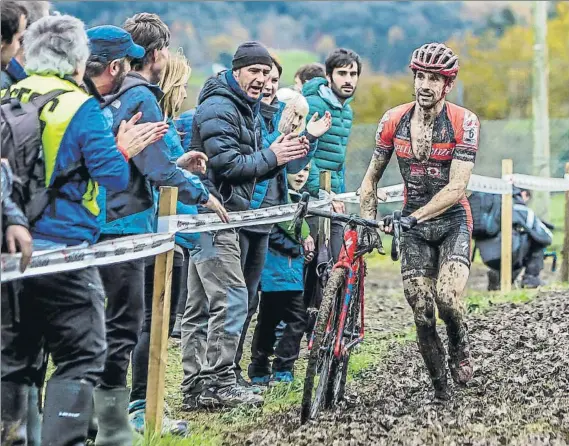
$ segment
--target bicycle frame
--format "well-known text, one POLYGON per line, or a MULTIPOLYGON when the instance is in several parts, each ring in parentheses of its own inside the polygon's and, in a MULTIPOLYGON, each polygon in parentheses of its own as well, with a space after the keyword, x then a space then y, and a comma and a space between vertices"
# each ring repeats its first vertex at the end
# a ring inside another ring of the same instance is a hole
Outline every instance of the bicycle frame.
MULTIPOLYGON (((338 261, 333 267, 333 269, 342 268, 348 271, 348 278, 344 286, 345 288, 344 299, 340 313, 333 355, 338 359, 350 349, 363 341, 365 329, 364 320, 364 282, 363 278, 359 281, 360 311, 360 327, 359 336, 348 344, 344 346, 344 339, 343 334, 350 304, 354 294, 354 288, 359 273, 365 269, 365 265, 363 255, 357 252, 358 244, 358 234, 354 225, 345 231, 343 244, 338 261)), ((331 313, 327 323, 326 334, 332 333, 333 325, 333 318, 331 313)), ((312 336, 308 348, 312 349, 313 340, 312 336)))

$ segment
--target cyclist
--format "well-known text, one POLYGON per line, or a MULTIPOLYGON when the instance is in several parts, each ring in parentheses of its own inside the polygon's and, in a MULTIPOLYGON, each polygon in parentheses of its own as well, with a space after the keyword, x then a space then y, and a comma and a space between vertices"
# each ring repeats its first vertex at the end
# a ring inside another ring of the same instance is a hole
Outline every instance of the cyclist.
MULTIPOLYGON (((411 58, 410 67, 414 74, 415 101, 388 110, 379 123, 376 135, 376 148, 361 187, 361 217, 375 219, 377 210, 377 186, 395 150, 404 182, 404 207, 402 213, 410 222, 411 228, 401 235, 401 267, 405 297, 413 310, 419 349, 431 377, 437 399, 448 399, 445 351, 436 330, 435 303, 446 326, 448 337, 449 368, 455 383, 464 384, 472 378, 473 366, 461 299, 469 275, 472 223, 471 213, 465 193, 474 164, 479 140, 479 120, 473 112, 444 100, 452 88, 459 70, 458 56, 449 48, 440 43, 429 43, 415 50, 411 58)), ((392 232, 391 223, 381 227, 386 232, 392 232)))

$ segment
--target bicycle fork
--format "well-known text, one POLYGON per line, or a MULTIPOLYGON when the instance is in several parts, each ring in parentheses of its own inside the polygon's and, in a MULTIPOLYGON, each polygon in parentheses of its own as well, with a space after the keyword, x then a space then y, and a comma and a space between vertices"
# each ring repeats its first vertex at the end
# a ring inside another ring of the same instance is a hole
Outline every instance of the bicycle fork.
POLYGON ((364 260, 360 256, 356 268, 350 268, 347 282, 345 286, 345 296, 339 320, 338 328, 334 350, 334 356, 338 358, 356 345, 362 342, 364 338, 364 315, 363 298, 364 284, 363 275, 359 283, 360 309, 360 329, 358 337, 345 345, 344 340, 344 331, 348 312, 356 283, 356 273, 360 271, 360 268, 364 269, 364 260))

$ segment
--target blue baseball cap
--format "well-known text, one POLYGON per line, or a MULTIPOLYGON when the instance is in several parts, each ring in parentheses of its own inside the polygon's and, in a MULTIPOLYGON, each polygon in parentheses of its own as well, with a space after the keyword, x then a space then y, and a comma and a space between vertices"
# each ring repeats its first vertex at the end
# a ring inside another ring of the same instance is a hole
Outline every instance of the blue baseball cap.
POLYGON ((91 58, 106 63, 116 59, 120 59, 127 56, 132 58, 139 59, 143 58, 145 54, 145 48, 134 43, 130 34, 123 29, 115 26, 107 25, 90 28, 87 32, 91 53, 91 58))

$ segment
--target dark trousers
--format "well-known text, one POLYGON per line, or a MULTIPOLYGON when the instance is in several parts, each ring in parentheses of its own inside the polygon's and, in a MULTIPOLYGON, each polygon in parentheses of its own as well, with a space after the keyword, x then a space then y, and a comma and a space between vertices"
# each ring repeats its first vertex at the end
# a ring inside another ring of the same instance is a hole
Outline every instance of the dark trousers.
MULTIPOLYGON (((133 352, 132 367, 132 387, 130 399, 132 401, 146 399, 146 392, 147 388, 151 325, 152 321, 152 309, 154 278, 155 266, 153 261, 148 263, 145 270, 144 311, 144 320, 142 326, 142 331, 133 352)), ((189 254, 185 249, 183 255, 177 251, 174 254, 174 263, 172 275, 171 303, 170 310, 169 330, 168 335, 170 336, 175 322, 176 314, 179 300, 185 300, 185 296, 180 295, 184 288, 187 292, 187 285, 183 288, 183 283, 187 282, 187 268, 185 271, 186 276, 184 276, 184 258, 189 258, 189 254)))
POLYGON ((101 382, 101 386, 108 388, 127 387, 127 373, 131 354, 137 342, 141 327, 143 316, 144 272, 145 259, 139 259, 131 261, 99 267, 103 281, 107 298, 106 311, 106 335, 108 350, 104 373, 101 382))
POLYGON ((9 325, 5 325, 5 318, 14 316, 14 308, 7 295, 2 294, 2 331, 1 372, 2 380, 27 385, 37 384, 38 358, 44 343, 51 356, 56 368, 51 377, 62 380, 87 381, 96 386, 103 372, 106 351, 104 317, 104 290, 97 268, 93 267, 78 270, 34 277, 22 280, 22 286, 18 298, 17 321, 11 320, 9 325))
POLYGON ((246 319, 242 331, 235 359, 235 367, 236 373, 240 373, 242 369, 240 363, 242 356, 244 343, 251 320, 257 310, 259 303, 259 295, 258 291, 262 270, 263 270, 268 249, 269 233, 258 233, 241 230, 239 234, 239 240, 241 252, 241 263, 248 294, 248 310, 246 319))
POLYGON ((299 356, 300 344, 307 324, 306 310, 302 291, 285 291, 281 292, 261 292, 259 315, 252 342, 252 360, 248 370, 248 374, 250 378, 268 375, 275 372, 293 371, 294 365, 299 356), (274 346, 276 338, 275 329, 282 320, 287 325, 275 351, 274 346), (271 369, 269 361, 274 352, 275 356, 271 369))
MULTIPOLYGON (((319 261, 318 254, 310 263, 305 266, 305 286, 304 297, 306 307, 314 306, 318 307, 321 301, 322 289, 320 281, 317 274, 317 266, 319 261)), ((332 221, 331 228, 329 252, 332 257, 334 263, 336 263, 339 257, 343 243, 344 225, 340 222, 332 221)), ((319 237, 323 236, 318 233, 319 217, 308 217, 307 220, 310 228, 310 232, 317 246, 319 245, 319 237)))
POLYGON ((184 248, 184 256, 183 263, 181 267, 181 278, 180 291, 178 301, 176 308, 176 314, 179 316, 183 316, 186 307, 186 303, 188 295, 188 274, 190 258, 189 251, 184 248))

